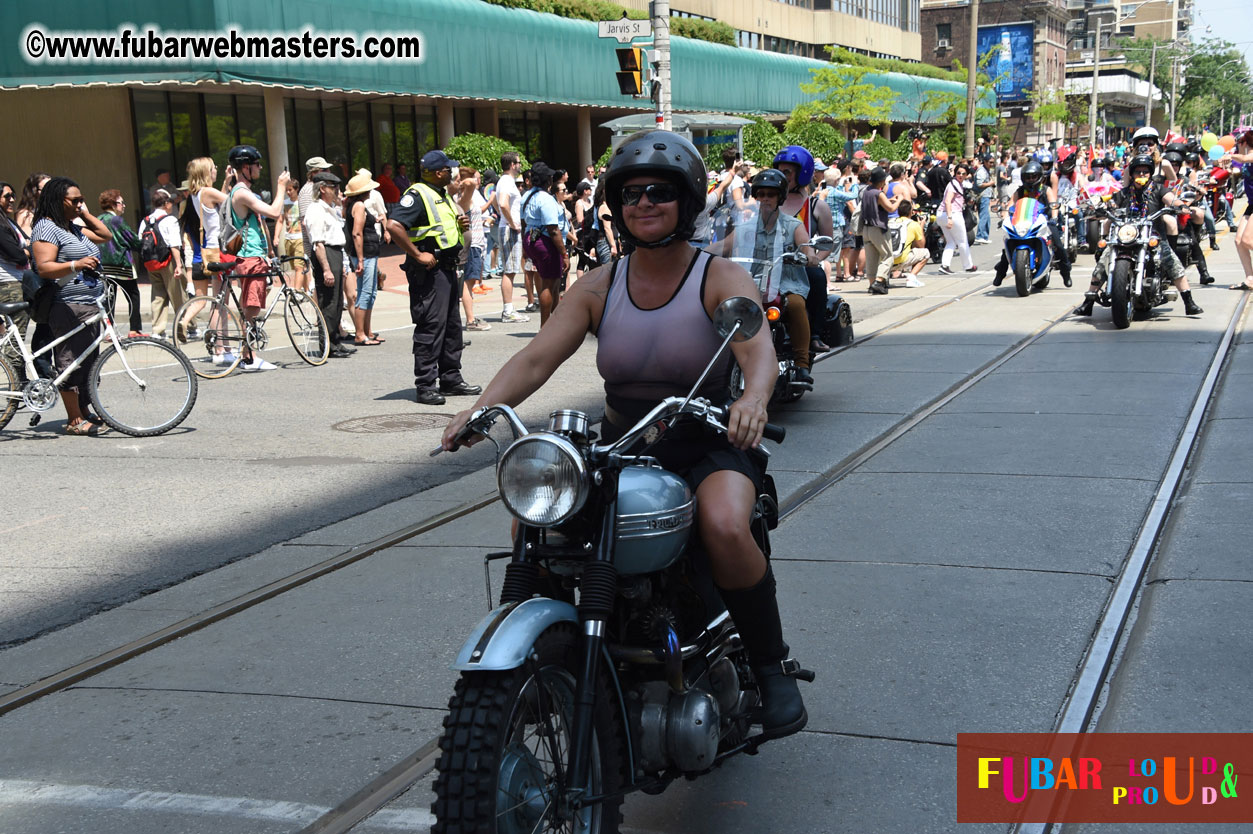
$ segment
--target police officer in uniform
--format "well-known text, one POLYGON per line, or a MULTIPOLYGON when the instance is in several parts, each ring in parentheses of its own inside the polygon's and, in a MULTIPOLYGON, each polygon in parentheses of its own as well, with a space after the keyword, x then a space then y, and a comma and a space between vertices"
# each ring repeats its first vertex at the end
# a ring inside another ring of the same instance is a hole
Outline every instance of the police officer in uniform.
POLYGON ((468 217, 458 214, 445 190, 451 179, 451 168, 459 164, 442 151, 433 149, 421 158, 421 179, 406 190, 388 220, 391 235, 407 255, 403 266, 408 281, 412 321, 415 326, 413 337, 414 370, 417 403, 429 405, 443 405, 446 395, 479 395, 483 389, 465 382, 461 375, 462 329, 459 310, 460 290, 456 267, 458 256, 464 244, 463 232, 469 225, 468 217))

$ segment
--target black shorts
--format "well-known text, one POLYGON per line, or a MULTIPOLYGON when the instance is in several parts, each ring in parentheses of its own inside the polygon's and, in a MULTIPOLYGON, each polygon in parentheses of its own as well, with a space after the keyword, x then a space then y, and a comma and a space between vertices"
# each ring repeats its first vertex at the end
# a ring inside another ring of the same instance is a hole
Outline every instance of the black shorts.
POLYGON ((1248 204, 1244 213, 1243 217, 1248 217, 1253 216, 1253 198, 1251 198, 1248 204))
MULTIPOLYGON (((742 473, 752 482, 758 494, 762 491, 765 479, 767 456, 759 450, 741 450, 734 447, 725 436, 716 434, 702 425, 694 423, 680 423, 671 429, 652 447, 640 453, 655 457, 664 468, 682 477, 695 492, 704 479, 719 471, 733 471, 742 473)), ((602 443, 611 442, 621 437, 631 426, 618 426, 607 419, 602 423, 602 443)))

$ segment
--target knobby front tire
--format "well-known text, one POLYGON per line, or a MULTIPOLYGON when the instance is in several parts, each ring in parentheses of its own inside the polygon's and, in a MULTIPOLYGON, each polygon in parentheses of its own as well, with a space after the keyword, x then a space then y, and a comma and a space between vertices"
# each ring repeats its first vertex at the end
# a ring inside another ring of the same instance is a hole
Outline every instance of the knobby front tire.
MULTIPOLYGON (((576 682, 581 659, 581 642, 577 630, 568 623, 552 626, 534 642, 534 661, 506 672, 463 672, 457 683, 441 739, 432 834, 523 834, 577 830, 589 834, 617 834, 621 820, 621 797, 582 809, 582 826, 549 817, 554 795, 565 788, 576 682)), ((613 794, 626 783, 625 736, 617 717, 609 682, 603 673, 597 687, 589 786, 593 795, 613 794)))
POLYGON ((95 362, 89 375, 88 393, 97 412, 112 429, 132 436, 143 437, 160 435, 179 425, 189 414, 197 398, 198 380, 191 363, 182 353, 162 341, 150 338, 120 340, 122 354, 113 345, 105 348, 95 362), (127 371, 127 366, 143 384, 137 383, 127 371))

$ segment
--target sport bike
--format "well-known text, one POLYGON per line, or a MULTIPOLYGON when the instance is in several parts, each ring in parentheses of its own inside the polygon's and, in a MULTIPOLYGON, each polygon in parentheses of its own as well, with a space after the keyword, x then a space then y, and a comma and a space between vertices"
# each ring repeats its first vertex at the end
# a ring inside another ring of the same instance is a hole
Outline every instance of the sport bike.
POLYGON ((1043 289, 1048 285, 1052 259, 1051 236, 1045 204, 1033 198, 1024 197, 1016 202, 1009 217, 1003 224, 1005 254, 1014 276, 1017 295, 1021 297, 1028 296, 1032 289, 1043 289))

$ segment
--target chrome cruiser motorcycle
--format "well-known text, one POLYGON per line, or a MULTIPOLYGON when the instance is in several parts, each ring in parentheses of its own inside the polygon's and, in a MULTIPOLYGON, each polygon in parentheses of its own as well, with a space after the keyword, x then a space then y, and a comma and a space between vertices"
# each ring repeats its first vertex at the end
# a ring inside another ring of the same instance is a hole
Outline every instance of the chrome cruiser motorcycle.
MULTIPOLYGON (((725 435, 727 410, 690 394, 661 402, 615 443, 597 445, 583 412, 555 411, 546 430, 529 433, 511 408, 500 404, 476 411, 458 437, 460 443, 504 417, 514 435, 497 466, 500 499, 518 522, 512 551, 488 555, 486 559, 509 558, 499 604, 471 633, 452 666, 460 672, 440 742, 433 831, 448 834, 558 832, 609 834, 619 830, 623 797, 632 792, 659 793, 674 779, 705 774, 736 754, 753 753, 767 739, 751 730, 760 694, 739 634, 720 599, 693 536, 694 497, 686 483, 647 455, 649 446, 683 422, 725 435)), ((735 297, 721 304, 714 319, 725 351, 732 340, 751 338, 763 323, 756 301, 735 297)), ((777 524, 777 498, 768 477, 751 524, 764 553, 769 553, 768 530, 777 524)), ((814 675, 785 660, 784 673, 808 682, 814 675)), ((765 437, 782 442, 784 429, 768 425, 765 437)))
POLYGON ((1159 268, 1161 241, 1152 228, 1154 221, 1173 210, 1168 207, 1142 218, 1128 218, 1123 214, 1114 217, 1111 238, 1100 245, 1113 247, 1113 256, 1106 285, 1096 295, 1097 303, 1110 308, 1113 322, 1118 329, 1126 329, 1134 318, 1146 316, 1152 308, 1173 301, 1177 295, 1176 290, 1161 276, 1159 268))

